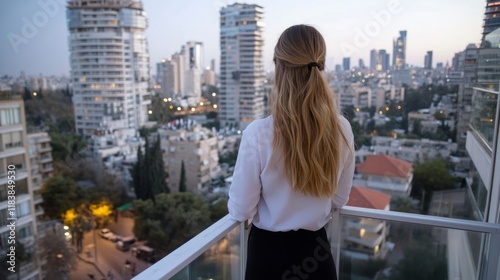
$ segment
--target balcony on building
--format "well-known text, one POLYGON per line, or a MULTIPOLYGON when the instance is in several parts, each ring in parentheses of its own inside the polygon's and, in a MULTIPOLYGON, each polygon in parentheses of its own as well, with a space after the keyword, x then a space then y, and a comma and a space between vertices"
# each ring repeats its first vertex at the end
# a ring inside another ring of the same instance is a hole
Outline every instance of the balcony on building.
MULTIPOLYGON (((500 174, 499 111, 498 92, 487 89, 475 88, 472 105, 473 109, 466 143, 467 151, 470 155, 474 166, 467 181, 467 191, 469 196, 471 215, 465 219, 425 215, 392 211, 382 203, 374 206, 364 205, 362 201, 365 190, 357 191, 361 195, 357 203, 351 203, 335 212, 329 232, 331 247, 340 279, 409 279, 400 273, 407 271, 420 274, 420 279, 500 279, 500 174), (368 264, 376 266, 369 276, 365 269, 368 264)), ((134 278, 139 280, 160 279, 244 279, 249 228, 248 222, 240 223, 227 215, 134 278)), ((301 265, 305 269, 313 269, 316 260, 310 258, 301 265)), ((382 192, 377 201, 385 202, 384 196, 393 195, 382 192)), ((410 176, 406 172, 402 178, 410 176)), ((351 196, 359 195, 352 191, 351 196)), ((304 279, 297 275, 295 279, 304 279)), ((358 174, 360 180, 363 174, 358 174)))

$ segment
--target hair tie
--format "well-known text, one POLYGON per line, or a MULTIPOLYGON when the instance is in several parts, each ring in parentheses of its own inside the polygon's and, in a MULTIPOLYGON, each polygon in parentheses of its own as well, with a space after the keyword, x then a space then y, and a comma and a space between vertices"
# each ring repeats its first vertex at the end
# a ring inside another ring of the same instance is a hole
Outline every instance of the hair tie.
POLYGON ((319 70, 321 70, 321 67, 319 63, 317 62, 310 62, 312 63, 307 64, 308 69, 311 70, 312 67, 318 67, 319 70))

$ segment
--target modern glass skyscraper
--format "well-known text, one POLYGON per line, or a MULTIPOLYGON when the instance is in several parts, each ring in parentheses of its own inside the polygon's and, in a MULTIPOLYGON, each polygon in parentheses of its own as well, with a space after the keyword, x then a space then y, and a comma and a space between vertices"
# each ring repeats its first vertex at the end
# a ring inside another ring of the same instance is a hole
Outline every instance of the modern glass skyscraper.
POLYGON ((487 0, 486 3, 485 13, 484 20, 482 38, 483 42, 487 34, 492 32, 496 29, 500 27, 500 1, 496 0, 487 0))
POLYGON ((74 0, 68 2, 67 9, 68 26, 70 33, 69 37, 71 77, 77 134, 92 135, 97 130, 105 128, 111 130, 123 128, 139 128, 147 122, 147 107, 150 103, 148 90, 149 74, 149 57, 145 32, 147 25, 146 17, 141 2, 133 0, 74 0))
POLYGON ((378 50, 374 49, 370 51, 370 68, 371 70, 380 71, 385 71, 389 69, 389 63, 390 55, 385 51, 387 50, 382 49, 378 50))
POLYGON ((400 36, 393 41, 393 62, 392 62, 394 71, 395 70, 401 70, 405 69, 406 59, 406 55, 407 35, 407 31, 400 31, 400 36))
POLYGON ((265 113, 264 106, 264 85, 265 79, 263 63, 263 7, 257 5, 236 3, 220 9, 220 45, 221 51, 220 74, 220 108, 219 116, 221 123, 221 127, 232 126, 243 130, 251 121, 264 117, 265 113))
POLYGON ((350 57, 347 57, 343 58, 343 70, 346 71, 350 71, 350 57))
POLYGON ((427 51, 427 52, 424 58, 424 68, 427 69, 432 69, 433 52, 434 51, 427 51))

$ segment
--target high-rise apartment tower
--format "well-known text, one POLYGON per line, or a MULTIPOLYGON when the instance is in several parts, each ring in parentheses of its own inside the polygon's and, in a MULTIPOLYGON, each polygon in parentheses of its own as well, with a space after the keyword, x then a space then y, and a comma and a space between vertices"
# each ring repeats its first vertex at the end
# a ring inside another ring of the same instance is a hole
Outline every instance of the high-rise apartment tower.
POLYGON ((219 116, 221 123, 221 127, 230 127, 244 129, 251 121, 264 117, 264 87, 265 79, 263 63, 263 7, 257 5, 236 3, 222 8, 220 12, 220 46, 221 50, 220 73, 220 109, 219 116))
POLYGON ((71 80, 73 87, 73 99, 77 134, 90 135, 94 134, 96 129, 103 127, 113 130, 123 128, 139 128, 147 122, 147 107, 150 103, 148 86, 149 80, 149 57, 145 32, 148 25, 141 1, 125 0, 70 0, 67 5, 67 14, 69 33, 71 80))
POLYGON ((407 31, 400 31, 400 36, 393 41, 393 60, 392 64, 394 70, 401 70, 405 69, 406 59, 406 55, 407 35, 407 31))

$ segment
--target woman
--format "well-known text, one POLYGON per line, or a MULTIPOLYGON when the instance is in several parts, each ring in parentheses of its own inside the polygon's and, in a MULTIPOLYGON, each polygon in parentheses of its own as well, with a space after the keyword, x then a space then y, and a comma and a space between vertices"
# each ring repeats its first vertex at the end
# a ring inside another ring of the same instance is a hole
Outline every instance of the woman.
POLYGON ((320 33, 312 27, 304 25, 296 25, 285 30, 278 40, 274 53, 275 72, 273 92, 271 98, 271 116, 252 122, 244 131, 229 193, 228 209, 232 217, 239 221, 252 220, 253 225, 249 234, 246 273, 246 279, 336 279, 335 267, 324 227, 328 221, 332 207, 341 207, 347 203, 352 183, 354 169, 353 138, 351 127, 345 118, 339 114, 335 100, 323 73, 326 54, 325 42, 320 33))

